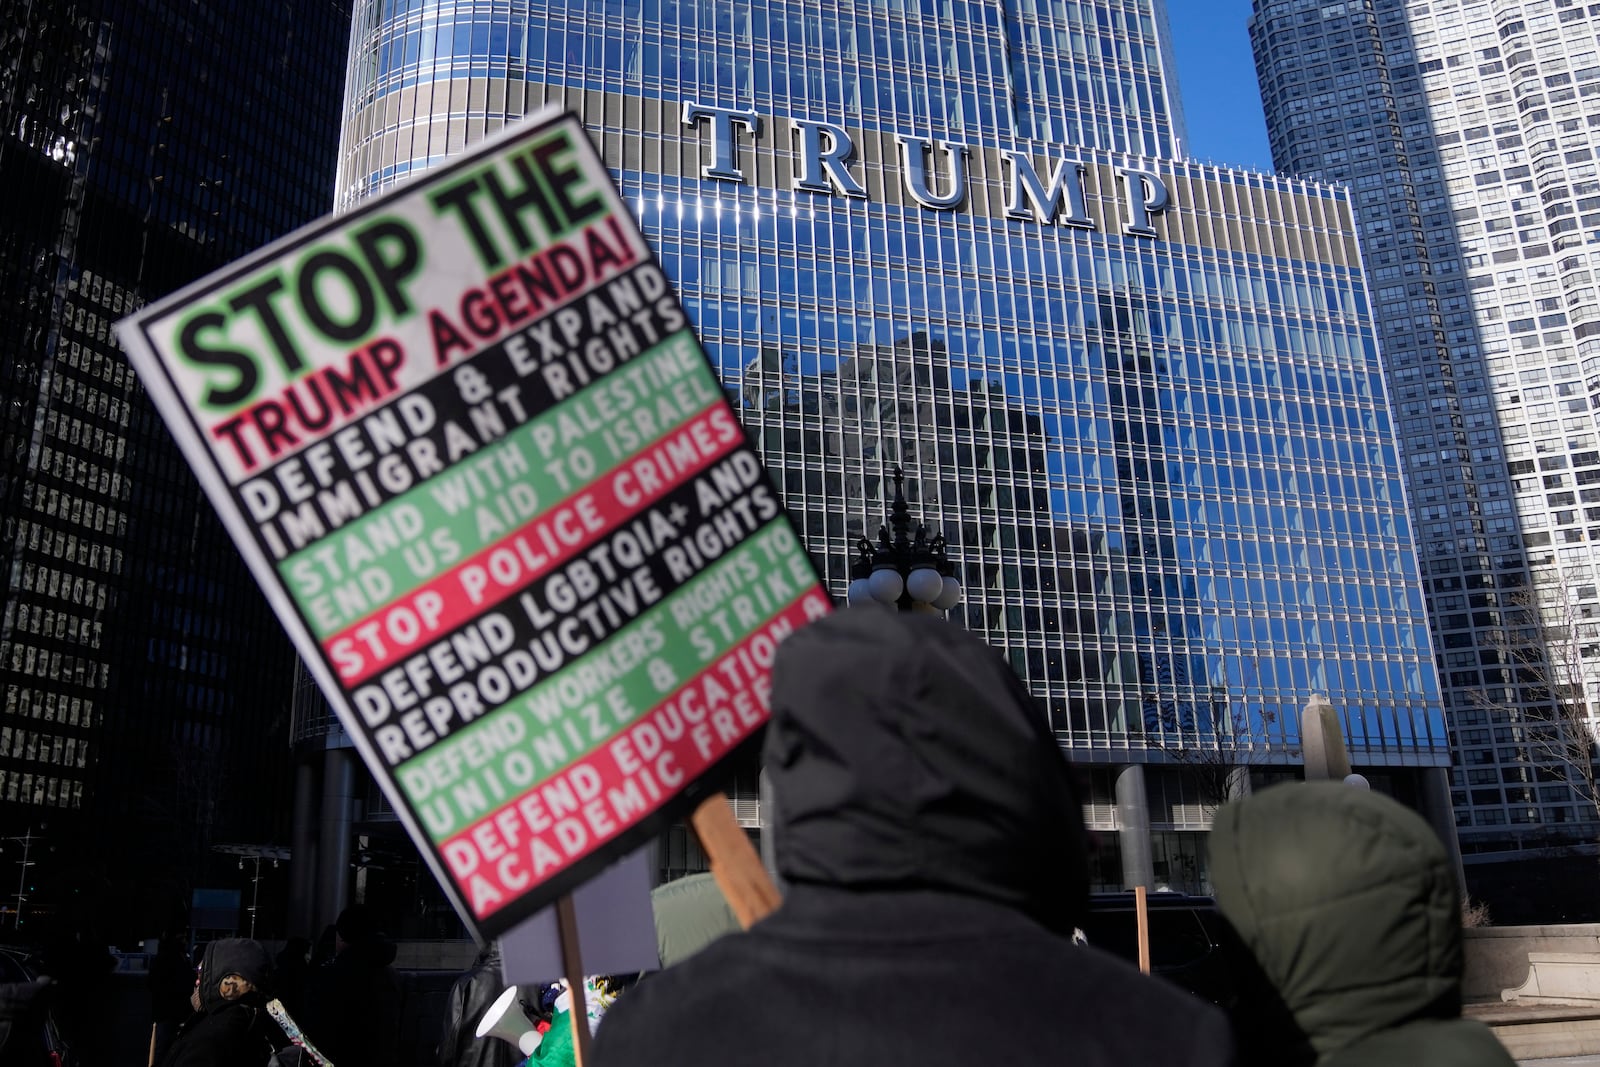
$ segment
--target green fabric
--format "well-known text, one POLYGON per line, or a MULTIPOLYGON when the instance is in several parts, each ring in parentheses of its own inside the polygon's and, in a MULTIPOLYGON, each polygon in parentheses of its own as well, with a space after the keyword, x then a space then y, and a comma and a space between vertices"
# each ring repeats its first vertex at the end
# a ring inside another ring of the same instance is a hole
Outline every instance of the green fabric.
POLYGON ((651 899, 661 964, 666 967, 683 961, 723 936, 741 931, 739 925, 711 874, 696 874, 674 880, 651 891, 651 899))
POLYGON ((1380 1032, 1319 1060, 1319 1067, 1425 1067, 1429 1065, 1475 1067, 1516 1067, 1513 1059, 1489 1029, 1480 1023, 1463 1019, 1438 1020, 1420 1019, 1399 1027, 1380 1032))
POLYGON ((575 1063, 572 1028, 572 1011, 557 1012, 553 1017, 550 1029, 544 1034, 540 1043, 526 1062, 530 1065, 545 1065, 549 1067, 572 1067, 575 1063))
POLYGON ((1217 814, 1210 840, 1211 875, 1219 908, 1236 930, 1316 1054, 1318 1067, 1452 1065, 1456 1067, 1504 1067, 1513 1061, 1485 1029, 1460 1021, 1462 954, 1457 883, 1447 852, 1423 818, 1385 796, 1337 783, 1289 783, 1225 806, 1217 814))

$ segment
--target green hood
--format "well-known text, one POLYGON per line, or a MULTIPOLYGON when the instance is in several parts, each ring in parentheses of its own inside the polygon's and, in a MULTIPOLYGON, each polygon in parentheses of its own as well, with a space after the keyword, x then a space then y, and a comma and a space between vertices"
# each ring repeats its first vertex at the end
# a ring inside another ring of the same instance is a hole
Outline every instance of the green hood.
POLYGON ((1463 959, 1457 882, 1446 851, 1431 827, 1418 815, 1385 796, 1336 783, 1290 783, 1226 806, 1218 812, 1210 841, 1211 871, 1218 908, 1234 927, 1320 1060, 1373 1034, 1416 1020, 1456 1018, 1460 1014, 1463 959))
POLYGON ((723 936, 740 932, 741 928, 711 873, 685 876, 657 887, 650 894, 658 943, 658 951, 662 967, 670 967, 692 956, 723 936))

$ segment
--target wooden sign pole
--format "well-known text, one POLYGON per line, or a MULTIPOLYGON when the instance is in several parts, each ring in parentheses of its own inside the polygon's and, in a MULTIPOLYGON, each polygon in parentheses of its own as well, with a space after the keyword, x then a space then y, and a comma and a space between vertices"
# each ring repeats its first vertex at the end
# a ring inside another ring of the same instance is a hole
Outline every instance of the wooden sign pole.
POLYGON ((781 902, 781 896, 742 827, 738 824, 728 799, 719 792, 706 799, 694 812, 690 822, 710 861, 712 874, 740 925, 746 929, 775 910, 781 902))
POLYGON ((570 1014, 575 1067, 583 1067, 588 1058, 591 1038, 588 1022, 585 981, 579 942, 575 906, 571 894, 560 897, 556 904, 556 910, 564 973, 571 998, 570 1014))
POLYGON ((1141 884, 1135 888, 1135 896, 1137 931, 1138 963, 1141 973, 1149 975, 1151 969, 1150 960, 1149 921, 1147 895, 1147 888, 1141 884))

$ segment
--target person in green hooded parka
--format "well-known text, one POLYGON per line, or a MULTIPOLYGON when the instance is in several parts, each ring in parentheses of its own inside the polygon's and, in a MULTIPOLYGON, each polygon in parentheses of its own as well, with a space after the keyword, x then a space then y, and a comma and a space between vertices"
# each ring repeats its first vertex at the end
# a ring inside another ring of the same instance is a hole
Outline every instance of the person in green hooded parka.
POLYGON ((1234 1015, 1241 1063, 1296 1067, 1514 1067, 1514 1062, 1486 1026, 1461 1019, 1463 963, 1459 889, 1452 863, 1434 831, 1420 816, 1387 797, 1339 783, 1288 783, 1224 806, 1217 814, 1210 840, 1211 873, 1217 905, 1248 951, 1234 1015))

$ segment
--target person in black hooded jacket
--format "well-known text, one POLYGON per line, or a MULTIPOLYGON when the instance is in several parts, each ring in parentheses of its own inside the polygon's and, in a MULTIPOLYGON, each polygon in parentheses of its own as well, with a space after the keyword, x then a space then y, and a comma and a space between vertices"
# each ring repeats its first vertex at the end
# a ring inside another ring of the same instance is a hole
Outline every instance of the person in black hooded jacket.
POLYGON ((396 946, 382 935, 369 911, 360 904, 347 907, 337 919, 336 956, 308 976, 304 1001, 304 1017, 299 1021, 312 1042, 338 1067, 389 1067, 398 1062, 400 1022, 400 988, 391 965, 397 955, 396 946))
POLYGON ((256 1067, 267 1064, 275 1049, 287 1042, 265 1009, 271 980, 271 957, 258 942, 248 939, 223 939, 207 944, 191 1004, 196 1011, 178 1032, 162 1064, 166 1067, 256 1067))
MULTIPOLYGON (((448 997, 443 1035, 437 1051, 437 1067, 515 1067, 526 1059, 513 1045, 496 1037, 477 1038, 476 1031, 486 1011, 504 991, 500 942, 493 939, 479 955, 473 970, 454 983, 448 997)), ((537 1004, 540 999, 538 986, 526 986, 519 994, 525 1003, 537 1004)))
POLYGON ((776 861, 790 888, 779 910, 747 932, 724 937, 684 963, 645 980, 608 1013, 595 1038, 597 1065, 814 1067, 1073 1064, 1077 1067, 1213 1067, 1233 1060, 1228 1024, 1216 1010, 1094 948, 1073 946, 1071 935, 1087 908, 1086 845, 1081 809, 1068 766, 1031 696, 998 654, 965 631, 933 617, 853 609, 807 626, 786 640, 777 655, 764 757, 776 798, 776 861))

